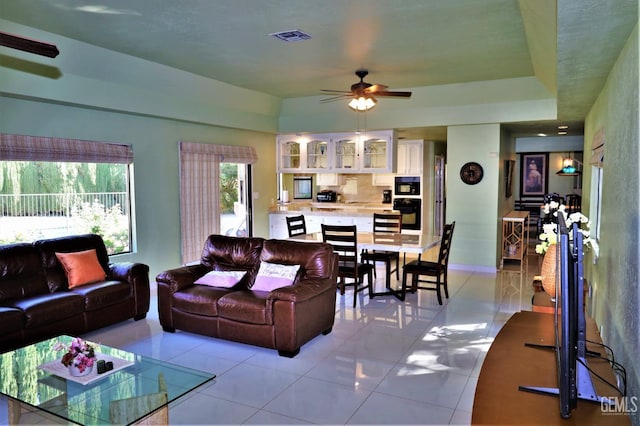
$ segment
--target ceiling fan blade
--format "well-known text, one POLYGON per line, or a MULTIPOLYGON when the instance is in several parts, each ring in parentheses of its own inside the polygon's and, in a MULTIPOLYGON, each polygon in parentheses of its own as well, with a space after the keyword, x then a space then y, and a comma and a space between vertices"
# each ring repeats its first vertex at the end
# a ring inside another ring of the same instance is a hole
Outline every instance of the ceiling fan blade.
POLYGON ((405 98, 411 97, 412 92, 391 91, 383 91, 379 92, 374 93, 376 96, 389 97, 407 97, 405 98))
POLYGON ((388 88, 388 86, 379 84, 374 84, 365 89, 365 91, 369 93, 373 93, 381 91, 383 91, 388 88))
POLYGON ((329 98, 321 99, 320 102, 322 103, 331 102, 352 97, 350 94, 344 94, 346 95, 341 95, 329 98))
POLYGON ((60 53, 57 47, 53 44, 43 42, 7 33, 3 32, 0 32, 0 45, 36 54, 54 58, 60 53))
POLYGON ((333 93, 350 94, 353 92, 342 90, 322 89, 319 89, 323 92, 329 93, 333 93))

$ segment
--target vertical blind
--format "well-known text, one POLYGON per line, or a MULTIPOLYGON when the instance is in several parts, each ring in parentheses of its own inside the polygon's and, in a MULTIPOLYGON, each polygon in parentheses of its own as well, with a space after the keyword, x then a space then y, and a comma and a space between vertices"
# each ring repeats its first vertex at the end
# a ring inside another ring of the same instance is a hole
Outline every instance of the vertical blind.
POLYGON ((207 236, 220 232, 220 162, 254 164, 258 159, 254 148, 246 146, 233 146, 186 142, 179 142, 180 160, 180 196, 182 259, 183 264, 199 260, 201 256, 203 246, 207 236))

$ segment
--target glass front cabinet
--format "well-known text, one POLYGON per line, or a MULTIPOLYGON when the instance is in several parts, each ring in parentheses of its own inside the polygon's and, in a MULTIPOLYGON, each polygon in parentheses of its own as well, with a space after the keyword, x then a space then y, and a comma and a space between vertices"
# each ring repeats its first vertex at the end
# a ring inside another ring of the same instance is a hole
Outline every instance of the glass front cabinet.
POLYGON ((285 135, 278 138, 277 145, 277 150, 278 154, 277 161, 278 172, 300 172, 303 170, 302 157, 302 143, 297 139, 295 135, 285 135))
POLYGON ((335 167, 333 171, 345 173, 389 173, 394 171, 395 152, 394 147, 394 131, 378 131, 359 134, 354 133, 335 135, 332 139, 334 146, 335 167))
POLYGON ((308 171, 313 171, 320 172, 325 171, 329 172, 332 167, 330 160, 330 138, 326 137, 312 135, 312 138, 306 142, 306 167, 308 171))
POLYGON ((278 162, 278 172, 293 173, 299 172, 332 173, 390 173, 395 171, 394 131, 376 131, 363 134, 349 133, 333 133, 309 135, 280 135, 277 140, 278 162))

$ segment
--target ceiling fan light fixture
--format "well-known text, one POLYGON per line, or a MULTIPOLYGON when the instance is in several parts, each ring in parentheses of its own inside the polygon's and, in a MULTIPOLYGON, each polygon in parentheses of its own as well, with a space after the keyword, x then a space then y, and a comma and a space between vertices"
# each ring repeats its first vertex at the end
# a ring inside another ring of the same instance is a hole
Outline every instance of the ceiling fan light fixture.
POLYGON ((348 106, 354 110, 359 111, 365 111, 373 108, 376 104, 375 100, 370 97, 361 96, 359 97, 355 97, 349 102, 348 106))

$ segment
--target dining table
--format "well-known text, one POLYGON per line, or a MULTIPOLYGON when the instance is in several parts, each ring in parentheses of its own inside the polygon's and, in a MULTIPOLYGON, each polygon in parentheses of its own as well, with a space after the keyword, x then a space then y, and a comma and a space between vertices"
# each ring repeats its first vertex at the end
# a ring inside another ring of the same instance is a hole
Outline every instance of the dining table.
MULTIPOLYGON (((376 250, 415 254, 421 255, 430 249, 440 244, 441 240, 441 236, 426 234, 396 233, 361 231, 356 231, 356 236, 358 249, 365 250, 376 250)), ((387 275, 385 286, 387 291, 381 292, 373 292, 373 297, 391 295, 402 301, 405 299, 405 292, 400 289, 398 290, 391 287, 391 282, 390 275, 387 275)), ((289 240, 307 242, 323 242, 323 235, 321 231, 297 235, 289 238, 289 240)))

